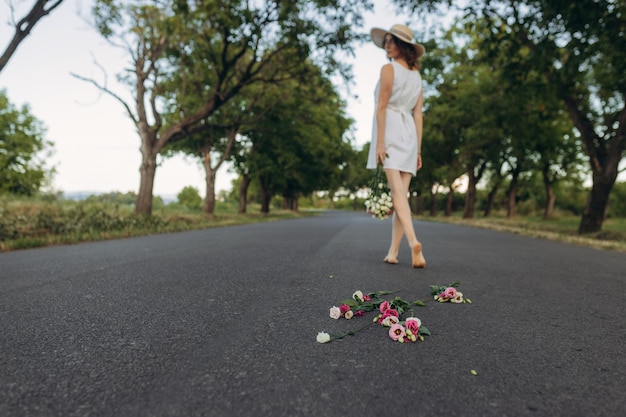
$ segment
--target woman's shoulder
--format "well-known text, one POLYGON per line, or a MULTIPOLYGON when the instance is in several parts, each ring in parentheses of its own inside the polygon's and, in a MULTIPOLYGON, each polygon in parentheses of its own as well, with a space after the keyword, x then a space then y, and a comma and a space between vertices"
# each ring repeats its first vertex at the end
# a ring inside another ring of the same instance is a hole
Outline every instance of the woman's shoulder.
POLYGON ((393 77, 394 73, 394 69, 393 62, 385 64, 381 67, 380 75, 381 73, 381 78, 385 77, 389 77, 389 76, 393 77))

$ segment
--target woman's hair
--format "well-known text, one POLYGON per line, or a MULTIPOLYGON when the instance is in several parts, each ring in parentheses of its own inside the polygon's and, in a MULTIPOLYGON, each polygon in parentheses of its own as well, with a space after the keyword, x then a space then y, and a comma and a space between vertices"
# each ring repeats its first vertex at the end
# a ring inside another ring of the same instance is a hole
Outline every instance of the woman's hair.
POLYGON ((394 42, 399 49, 401 54, 407 62, 409 69, 420 70, 420 65, 418 59, 417 52, 414 46, 408 43, 403 41, 392 35, 394 42))

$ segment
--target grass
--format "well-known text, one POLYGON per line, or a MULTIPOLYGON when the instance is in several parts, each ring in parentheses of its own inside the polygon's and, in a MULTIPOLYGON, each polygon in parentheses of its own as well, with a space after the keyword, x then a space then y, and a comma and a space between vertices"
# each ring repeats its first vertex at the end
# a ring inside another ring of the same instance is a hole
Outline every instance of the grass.
POLYGON ((449 217, 427 217, 422 219, 427 220, 471 226, 512 233, 538 238, 552 240, 600 249, 626 252, 626 219, 608 219, 604 222, 602 231, 593 234, 581 235, 577 233, 580 218, 572 215, 563 215, 546 220, 538 216, 531 216, 508 218, 501 215, 496 215, 486 218, 462 219, 460 215, 449 217))
POLYGON ((131 206, 108 203, 93 203, 66 201, 56 202, 30 201, 0 201, 0 251, 7 251, 47 246, 160 234, 217 227, 223 227, 246 224, 298 218, 315 215, 311 212, 297 212, 282 210, 271 210, 269 214, 260 214, 258 206, 253 205, 249 207, 250 213, 242 214, 231 212, 226 208, 218 206, 214 215, 208 215, 199 211, 190 211, 180 207, 172 208, 165 206, 154 210, 152 216, 139 216, 134 214, 131 206))

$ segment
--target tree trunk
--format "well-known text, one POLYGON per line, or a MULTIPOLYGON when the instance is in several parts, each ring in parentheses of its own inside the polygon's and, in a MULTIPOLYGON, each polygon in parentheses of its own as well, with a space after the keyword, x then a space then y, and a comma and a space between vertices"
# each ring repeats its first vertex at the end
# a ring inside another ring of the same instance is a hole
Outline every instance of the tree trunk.
POLYGON ((203 212, 209 214, 214 214, 215 206, 216 202, 215 193, 215 188, 216 170, 211 167, 210 152, 202 152, 202 160, 203 166, 205 170, 205 196, 203 204, 203 212))
POLYGON ((519 178, 522 170, 521 166, 522 165, 518 163, 511 171, 511 180, 509 186, 507 190, 507 218, 512 218, 516 216, 516 199, 518 186, 519 182, 519 178))
POLYGON ((549 165, 545 164, 542 170, 542 174, 546 196, 546 201, 543 219, 549 219, 553 217, 556 198, 553 187, 553 182, 550 178, 549 165))
POLYGON ((437 193, 435 187, 432 187, 430 192, 431 196, 430 206, 429 213, 431 217, 436 217, 437 215, 437 198, 436 200, 437 193))
POLYGON ((421 191, 416 197, 415 195, 415 207, 414 214, 418 215, 422 215, 424 211, 424 203, 422 193, 421 195, 421 191))
POLYGON ((259 177, 259 189, 260 193, 261 207, 260 212, 265 214, 269 214, 270 210, 270 205, 272 197, 272 194, 269 189, 267 185, 270 181, 263 181, 263 178, 259 177))
POLYGON ((335 190, 330 190, 328 191, 329 195, 329 209, 334 209, 334 200, 335 190))
POLYGON ((470 164, 467 165, 468 184, 468 188, 466 193, 465 204, 464 208, 463 219, 470 219, 474 218, 474 211, 476 195, 476 185, 479 178, 475 175, 474 166, 470 164))
POLYGON ((246 213, 247 209, 247 194, 249 186, 251 182, 251 177, 247 174, 243 174, 241 178, 241 182, 239 188, 239 206, 238 213, 242 214, 246 213))
POLYGON ((507 218, 512 218, 516 216, 516 196, 517 186, 512 184, 509 188, 507 195, 508 195, 507 206, 507 218))
POLYGON ((608 204, 610 193, 617 177, 619 165, 626 147, 626 107, 619 112, 618 127, 614 130, 611 125, 617 121, 610 119, 610 124, 606 125, 607 132, 614 132, 610 139, 604 139, 598 135, 593 123, 582 110, 584 106, 580 105, 576 95, 564 90, 561 95, 570 116, 581 136, 585 151, 588 156, 592 174, 593 184, 579 226, 579 234, 593 233, 601 230, 608 204))
POLYGON ((451 217, 452 213, 452 208, 454 197, 454 189, 450 186, 450 190, 447 195, 446 206, 445 213, 445 217, 451 217))
POLYGON ((486 217, 490 216, 493 210, 493 208, 495 200, 495 196, 496 196, 499 189, 500 183, 494 185, 488 194, 486 207, 483 215, 486 217))
POLYGON ((206 193, 203 205, 203 212, 210 214, 214 214, 216 201, 215 194, 215 187, 216 173, 225 161, 230 157, 233 145, 237 135, 237 127, 230 127, 228 134, 228 140, 224 150, 214 166, 211 165, 211 152, 213 149, 213 141, 209 140, 206 140, 200 151, 205 172, 206 193))
POLYGON ((544 212, 544 219, 551 219, 554 215, 554 210, 556 199, 556 195, 554 192, 553 186, 549 181, 546 185, 546 196, 547 200, 544 212))
POLYGON ((283 196, 283 201, 282 206, 284 210, 298 211, 298 198, 296 197, 283 196))
POLYGON ((259 187, 261 188, 260 192, 261 196, 261 207, 260 212, 265 214, 269 214, 270 210, 271 194, 267 192, 262 188, 264 187, 259 187))
POLYGON ((140 168, 140 185, 135 204, 135 213, 139 215, 151 215, 152 213, 153 188, 157 164, 156 159, 156 154, 146 150, 142 146, 142 162, 140 168))
POLYGON ((583 212, 582 218, 579 227, 579 234, 595 233, 601 230, 604 221, 610 193, 615 183, 616 175, 612 176, 602 176, 593 174, 593 183, 592 188, 588 197, 586 206, 583 212))
MULTIPOLYGON (((597 149, 588 143, 587 139, 583 134, 583 138, 586 145, 587 153, 590 157, 590 162, 593 184, 589 194, 585 208, 579 226, 579 234, 595 233, 601 231, 605 217, 611 191, 615 183, 618 173, 619 164, 622 159, 622 155, 626 140, 626 134, 623 129, 626 119, 620 124, 621 135, 618 131, 615 138, 610 144, 605 144, 606 148, 597 149)), ((622 113, 626 118, 626 108, 622 113)))

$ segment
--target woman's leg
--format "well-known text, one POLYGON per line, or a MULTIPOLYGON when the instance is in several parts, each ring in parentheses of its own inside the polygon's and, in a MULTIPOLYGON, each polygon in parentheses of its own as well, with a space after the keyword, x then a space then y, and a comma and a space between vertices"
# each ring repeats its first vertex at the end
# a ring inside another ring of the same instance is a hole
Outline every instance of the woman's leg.
POLYGON ((384 260, 385 262, 393 264, 397 264, 399 259, 397 259, 402 238, 404 234, 403 228, 397 215, 395 209, 392 218, 392 232, 390 248, 389 247, 388 253, 384 260))
MULTIPOLYGON (((404 235, 404 229, 399 217, 395 208, 395 201, 394 204, 394 212, 392 218, 392 233, 390 246, 385 262, 392 263, 398 263, 397 259, 401 242, 404 235)), ((402 190, 401 195, 407 195, 411 179, 411 175, 402 175, 403 173, 396 171, 394 171, 400 173, 402 184, 402 190)), ((392 195, 394 194, 392 190, 392 195)))
POLYGON ((394 213, 392 235, 392 240, 388 256, 397 255, 403 234, 406 237, 413 254, 412 263, 414 267, 425 267, 425 261, 421 249, 421 244, 416 237, 413 225, 410 208, 408 201, 408 191, 412 174, 390 169, 386 169, 387 181, 391 191, 394 208, 394 213))

